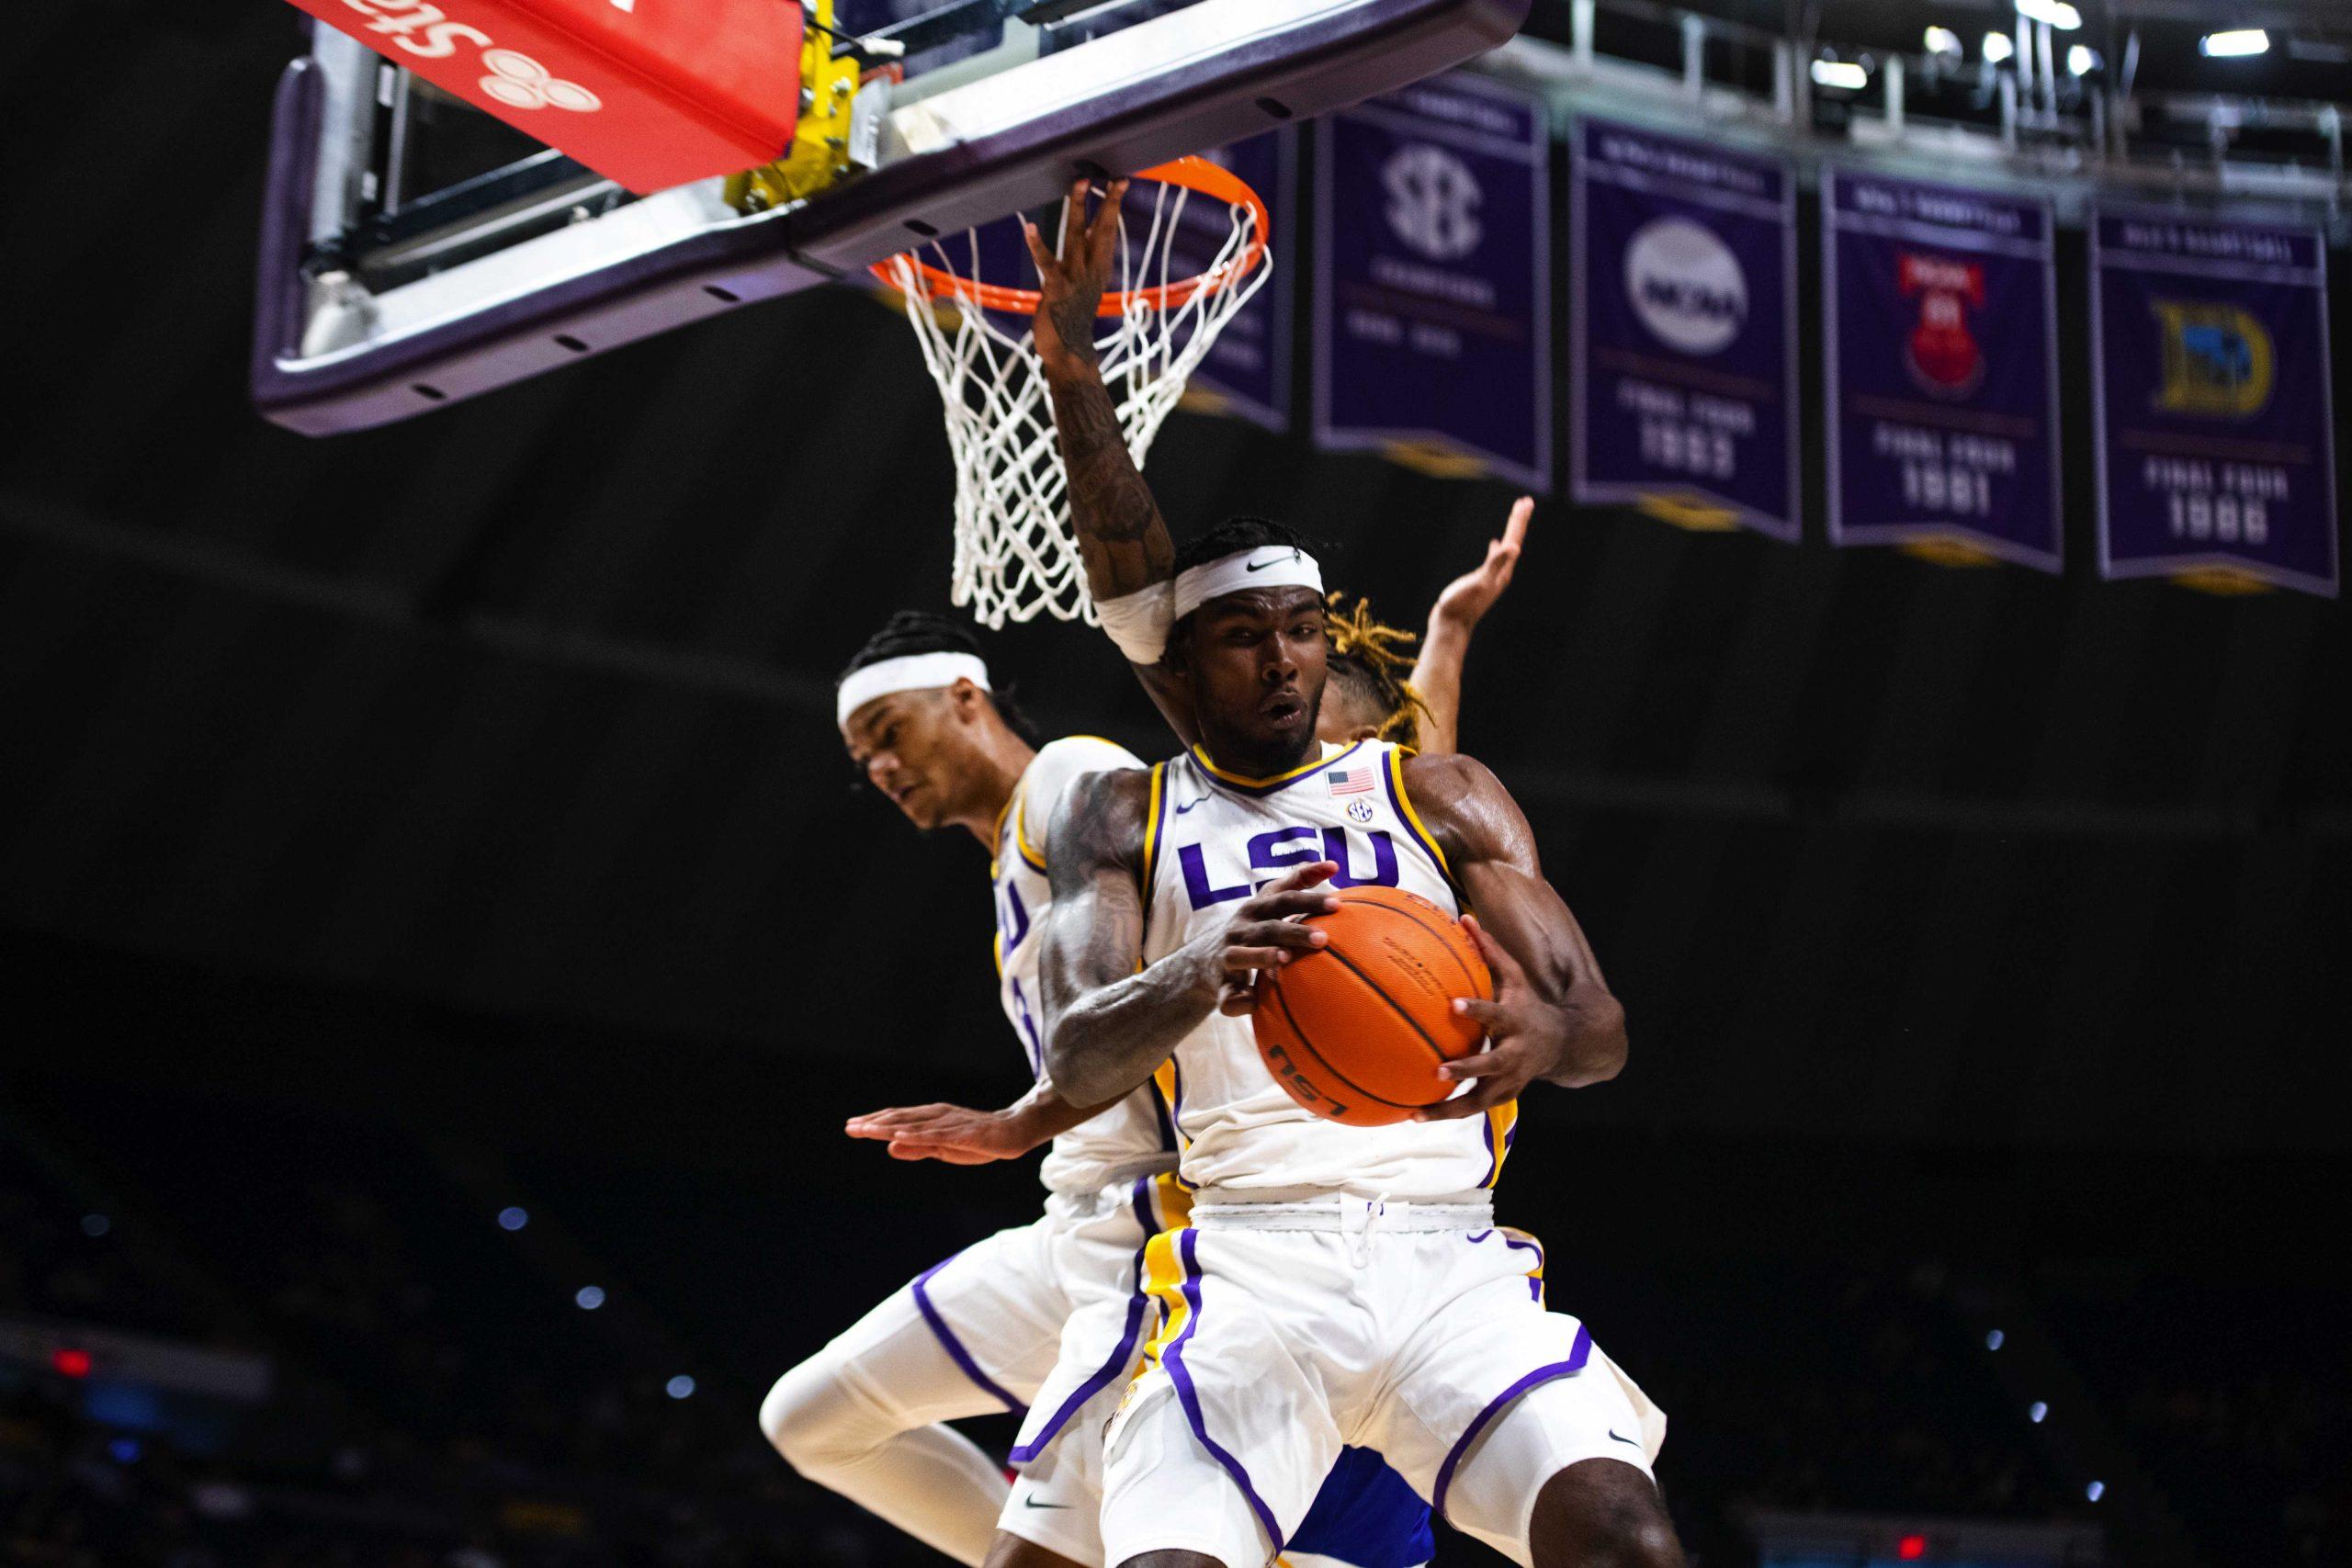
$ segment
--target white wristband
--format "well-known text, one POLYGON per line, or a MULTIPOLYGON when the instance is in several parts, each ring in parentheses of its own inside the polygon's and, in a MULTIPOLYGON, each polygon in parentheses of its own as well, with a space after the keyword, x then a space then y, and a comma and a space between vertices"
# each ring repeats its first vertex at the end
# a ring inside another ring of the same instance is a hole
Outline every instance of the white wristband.
POLYGON ((1169 633, 1173 622, 1173 584, 1163 581, 1131 594, 1097 602, 1095 607, 1103 631, 1131 662, 1147 666, 1158 665, 1164 654, 1169 633))

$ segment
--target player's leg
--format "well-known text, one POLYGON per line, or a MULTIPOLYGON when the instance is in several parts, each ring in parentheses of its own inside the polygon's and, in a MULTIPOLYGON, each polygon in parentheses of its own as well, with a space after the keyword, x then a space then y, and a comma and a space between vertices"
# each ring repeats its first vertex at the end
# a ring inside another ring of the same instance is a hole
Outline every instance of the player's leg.
POLYGON ((1683 1561, 1650 1470, 1666 1428, 1663 1414, 1596 1348, 1583 1325, 1542 1304, 1541 1258, 1531 1238, 1499 1231, 1409 1238, 1414 1256, 1383 1258, 1388 1271, 1430 1281, 1430 1291, 1392 1355, 1390 1389, 1369 1432, 1447 1523, 1529 1568, 1679 1568, 1683 1561))
POLYGON ((969 1568, 978 1568, 988 1551, 1009 1490, 1002 1471, 977 1446, 941 1423, 1019 1407, 1049 1364, 1064 1308, 1058 1290, 1044 1278, 1041 1223, 990 1237, 902 1288, 818 1353, 779 1379, 762 1404, 761 1424, 770 1441, 795 1469, 969 1568))

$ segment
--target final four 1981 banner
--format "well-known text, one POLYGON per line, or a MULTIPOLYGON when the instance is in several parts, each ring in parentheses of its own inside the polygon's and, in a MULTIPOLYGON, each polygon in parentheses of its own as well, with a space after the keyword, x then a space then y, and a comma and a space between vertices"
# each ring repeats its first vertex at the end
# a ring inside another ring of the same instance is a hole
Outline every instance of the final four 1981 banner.
POLYGON ((1574 490, 1579 502, 1634 502, 1686 526, 1745 525, 1789 541, 1800 536, 1794 177, 1782 163, 1593 118, 1579 124, 1573 175, 1577 303, 1573 311, 1574 490))
POLYGON ((1956 542, 1974 550, 2055 572, 2061 566, 2052 213, 2043 201, 1826 168, 1823 193, 1829 532, 1833 543, 1956 542))
POLYGON ((1551 141, 1544 100, 1513 88, 1457 72, 1333 114, 1317 125, 1316 163, 1315 401, 1317 442, 1333 448, 1416 451, 1468 462, 1539 491, 1551 487, 1548 162, 1551 141))
POLYGON ((2324 242, 2315 231, 2207 221, 2177 215, 2107 210, 2095 216, 2091 260, 2101 484, 2101 575, 2226 573, 2335 596, 2338 586, 2324 242))

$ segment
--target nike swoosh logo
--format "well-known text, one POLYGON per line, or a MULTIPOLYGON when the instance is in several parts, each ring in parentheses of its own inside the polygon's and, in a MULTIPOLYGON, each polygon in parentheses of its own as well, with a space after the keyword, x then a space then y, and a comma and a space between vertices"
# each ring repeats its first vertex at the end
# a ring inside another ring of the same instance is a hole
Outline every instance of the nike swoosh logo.
POLYGON ((1043 1508, 1066 1510, 1073 1506, 1069 1505, 1042 1501, 1033 1496, 1027 1496, 1023 1498, 1024 1506, 1030 1508, 1043 1508))
POLYGON ((1245 566, 1245 573, 1252 573, 1295 558, 1296 552, 1290 555, 1278 557, 1269 560, 1250 563, 1245 566))
POLYGON ((1607 1435, 1611 1439, 1632 1446, 1640 1447, 1639 1442, 1635 1439, 1623 1437, 1610 1428, 1607 1435))
POLYGON ((1180 815, 1186 814, 1202 803, 1206 797, 1196 797, 1191 801, 1175 807, 1175 814, 1180 815))

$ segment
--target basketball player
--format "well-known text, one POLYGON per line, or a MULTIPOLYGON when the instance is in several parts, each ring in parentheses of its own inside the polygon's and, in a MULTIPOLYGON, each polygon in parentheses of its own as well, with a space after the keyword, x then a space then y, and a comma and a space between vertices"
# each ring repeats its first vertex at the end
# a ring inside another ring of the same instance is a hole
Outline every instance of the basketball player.
MULTIPOLYGON (((1019 1156, 1048 1142, 1045 1216, 988 1238, 920 1276, 775 1384, 762 1406, 763 1429, 794 1467, 959 1562, 1098 1568, 1099 1428, 1057 1442, 1100 1376, 1124 1381, 1148 1330, 1138 1272, 1144 1241, 1185 1216, 1164 1109, 1146 1088, 1087 1107, 1062 1099, 1041 1074, 1035 984, 1039 923, 1048 915, 1049 808, 1075 775, 1141 764, 1111 742, 1079 736, 1033 749, 1017 711, 995 692, 972 633, 944 617, 902 611, 853 659, 837 692, 837 717, 853 761, 920 829, 963 827, 993 851, 1001 998, 1038 1085, 1000 1112, 942 1105, 894 1109, 851 1122, 852 1135, 888 1139, 893 1156, 972 1163, 1019 1156), (1015 1460, 1030 1469, 1011 1489, 986 1454, 943 1422, 1034 1404, 1015 1460), (1048 1379, 1064 1360, 1077 1369, 1064 1387, 1048 1379)), ((1432 1551, 1425 1506, 1373 1453, 1337 1456, 1315 1517, 1299 1534, 1300 1557, 1367 1568, 1413 1568, 1432 1551)))
MULTIPOLYGON (((1137 677, 1184 744, 1199 740, 1187 690, 1160 669, 1174 570, 1174 546, 1157 503, 1130 459, 1114 405, 1102 391, 1091 348, 1094 316, 1119 243, 1119 212, 1127 181, 1113 181, 1090 220, 1088 181, 1075 183, 1065 205, 1058 256, 1025 217, 1021 220, 1040 283, 1032 331, 1051 396, 1070 499, 1071 520, 1089 588, 1105 632, 1127 655, 1137 677)), ((1434 604, 1410 676, 1402 678, 1400 646, 1412 638, 1374 622, 1364 601, 1341 615, 1336 593, 1327 620, 1333 651, 1322 727, 1326 739, 1384 738, 1434 754, 1455 750, 1462 674, 1472 633, 1512 580, 1533 509, 1533 498, 1521 496, 1479 568, 1452 581, 1434 604)))
MULTIPOLYGON (((1162 1311, 1142 1372, 1119 1398, 1105 1438, 1104 1558, 1133 1568, 1258 1568, 1291 1548, 1321 1478, 1345 1447, 1377 1449, 1449 1522, 1524 1564, 1676 1568, 1683 1561, 1651 1474, 1665 1420, 1572 1317, 1546 1311, 1525 1244, 1493 1224, 1490 1193, 1509 1150, 1519 1093, 1539 1079, 1575 1089, 1615 1077, 1627 1053, 1623 1016, 1571 912, 1543 876, 1525 817, 1490 773, 1465 756, 1416 757, 1385 740, 1329 745, 1317 731, 1329 658, 1320 568, 1286 529, 1245 518, 1167 558, 1173 584, 1104 621, 1170 711, 1189 714, 1200 741, 1170 763, 1079 780, 1057 810, 1044 965, 1046 1074, 1076 1100, 1109 1100, 1157 1082, 1170 1110, 1193 1222, 1149 1243, 1146 1275, 1162 1311), (1333 887, 1366 883, 1401 886, 1460 915, 1495 975, 1495 998, 1455 1002, 1487 1030, 1488 1050, 1439 1069, 1465 1087, 1453 1099, 1394 1127, 1350 1128, 1316 1119, 1289 1099, 1259 1059, 1248 1017, 1254 976, 1325 943, 1295 917, 1339 908, 1333 887)), ((1166 537, 1091 363, 1089 328, 1115 235, 1116 183, 1091 225, 1081 185, 1037 331, 1077 510, 1093 513, 1098 548, 1143 555, 1166 537)))

